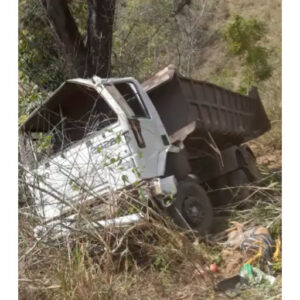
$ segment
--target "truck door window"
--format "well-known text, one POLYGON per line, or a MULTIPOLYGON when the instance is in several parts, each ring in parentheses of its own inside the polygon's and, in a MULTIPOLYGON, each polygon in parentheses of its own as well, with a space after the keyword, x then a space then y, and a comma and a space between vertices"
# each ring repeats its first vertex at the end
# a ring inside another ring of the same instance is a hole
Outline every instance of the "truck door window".
POLYGON ((115 86, 123 97, 134 113, 136 117, 149 118, 149 114, 141 98, 136 89, 132 83, 116 83, 115 86))

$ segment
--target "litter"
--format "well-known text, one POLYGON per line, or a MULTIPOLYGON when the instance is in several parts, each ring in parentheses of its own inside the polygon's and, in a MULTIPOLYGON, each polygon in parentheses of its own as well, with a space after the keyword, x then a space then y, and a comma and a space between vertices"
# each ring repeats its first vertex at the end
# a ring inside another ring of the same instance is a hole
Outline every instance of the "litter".
POLYGON ((280 259, 280 254, 281 250, 280 252, 281 246, 281 241, 280 239, 276 239, 275 244, 276 244, 275 249, 273 256, 273 261, 278 262, 280 259))
POLYGON ((239 294, 239 290, 247 286, 253 286, 266 283, 272 285, 275 283, 276 279, 275 277, 264 273, 264 272, 257 268, 253 267, 249 264, 245 264, 240 270, 239 274, 232 277, 227 278, 218 282, 216 286, 216 290, 222 292, 231 297, 235 297, 239 294))
POLYGON ((275 277, 264 273, 264 272, 259 269, 255 267, 253 267, 249 264, 245 264, 241 269, 239 275, 243 278, 251 285, 255 285, 260 284, 266 282, 272 285, 275 283, 276 279, 275 277))
POLYGON ((217 270, 216 263, 215 265, 214 263, 210 265, 210 271, 214 273, 218 271, 217 270))
POLYGON ((218 283, 216 287, 217 290, 223 292, 227 292, 225 291, 237 289, 243 279, 240 275, 235 275, 235 276, 228 278, 225 279, 219 282, 218 283))
POLYGON ((231 228, 227 229, 228 237, 226 244, 234 249, 241 249, 249 258, 246 264, 252 264, 258 261, 262 265, 271 261, 275 248, 277 249, 274 242, 267 229, 267 228, 261 226, 259 227, 254 227, 245 231, 244 228, 245 224, 233 221, 232 222, 233 226, 231 228))

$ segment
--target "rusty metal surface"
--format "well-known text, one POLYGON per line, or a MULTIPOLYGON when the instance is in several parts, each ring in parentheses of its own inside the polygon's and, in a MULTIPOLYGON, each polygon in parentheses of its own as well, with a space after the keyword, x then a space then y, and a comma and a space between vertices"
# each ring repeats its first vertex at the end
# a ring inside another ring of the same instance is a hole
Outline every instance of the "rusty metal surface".
POLYGON ((239 144, 248 141, 261 135, 265 132, 270 129, 270 124, 259 96, 257 90, 252 90, 248 96, 239 94, 207 82, 194 80, 184 77, 178 73, 172 65, 159 72, 151 78, 143 83, 143 87, 147 92, 160 115, 170 137, 183 128, 194 122, 197 124, 193 135, 201 137, 210 131, 219 148, 228 143, 235 144, 239 144))

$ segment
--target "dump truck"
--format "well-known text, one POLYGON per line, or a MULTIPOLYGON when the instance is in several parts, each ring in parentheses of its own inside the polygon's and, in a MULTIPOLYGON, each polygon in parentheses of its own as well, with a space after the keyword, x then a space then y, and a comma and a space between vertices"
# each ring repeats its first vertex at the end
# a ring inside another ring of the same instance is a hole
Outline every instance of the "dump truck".
MULTIPOLYGON (((270 124, 256 88, 252 88, 247 96, 231 91, 210 83, 184 77, 171 65, 162 70, 141 84, 133 77, 119 78, 100 78, 96 76, 89 79, 72 79, 65 82, 27 118, 20 128, 23 141, 25 180, 35 203, 36 212, 44 223, 37 227, 37 235, 57 227, 56 232, 69 232, 75 226, 76 218, 84 206, 89 206, 91 210, 96 210, 95 201, 105 202, 106 212, 117 203, 113 193, 134 187, 139 183, 144 182, 148 184, 150 193, 161 213, 171 217, 178 226, 194 230, 200 234, 208 233, 213 224, 213 206, 230 201, 236 196, 229 188, 238 187, 258 179, 260 175, 256 165, 255 156, 246 142, 261 135, 270 129, 270 124), (43 156, 35 149, 42 149, 43 156)), ((126 224, 139 220, 142 214, 136 211, 127 215, 116 215, 110 219, 102 214, 94 225, 103 226, 126 224)))

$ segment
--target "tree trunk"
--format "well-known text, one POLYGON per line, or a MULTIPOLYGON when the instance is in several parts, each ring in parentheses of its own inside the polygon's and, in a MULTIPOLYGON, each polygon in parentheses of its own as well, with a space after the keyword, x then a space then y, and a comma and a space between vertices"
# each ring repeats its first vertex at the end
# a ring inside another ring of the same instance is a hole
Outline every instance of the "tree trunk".
POLYGON ((111 61, 113 26, 115 7, 115 0, 87 0, 88 4, 87 19, 87 41, 85 46, 74 19, 71 14, 66 0, 40 0, 48 18, 58 38, 64 49, 67 59, 71 61, 78 76, 86 78, 95 75, 102 77, 109 77, 111 70, 111 61))
POLYGON ((92 76, 94 74, 104 78, 109 76, 111 72, 111 60, 112 46, 113 26, 115 7, 115 0, 88 0, 87 27, 87 66, 85 76, 88 77, 92 76))
POLYGON ((65 0, 40 0, 43 7, 50 22, 53 27, 56 34, 64 49, 67 59, 72 62, 78 76, 83 76, 85 72, 86 66, 86 49, 81 36, 79 32, 76 24, 72 16, 65 0))

